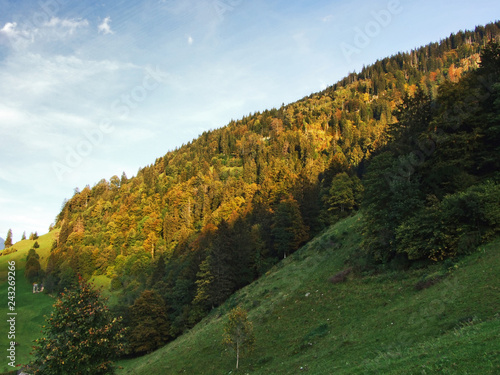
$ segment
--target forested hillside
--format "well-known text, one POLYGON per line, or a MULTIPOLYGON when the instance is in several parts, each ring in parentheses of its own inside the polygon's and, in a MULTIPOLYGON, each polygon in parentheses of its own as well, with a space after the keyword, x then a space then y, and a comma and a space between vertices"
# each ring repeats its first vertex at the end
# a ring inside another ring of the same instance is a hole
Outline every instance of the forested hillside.
POLYGON ((498 22, 467 32, 459 32, 440 42, 378 61, 321 92, 280 108, 249 115, 222 128, 206 132, 192 142, 166 154, 131 178, 115 176, 79 190, 63 206, 55 224, 60 231, 47 265, 45 287, 50 291, 59 291, 77 282, 77 276, 107 275, 119 300, 114 308, 129 327, 129 352, 135 354, 149 352, 192 326, 235 291, 254 280, 329 225, 349 215, 363 204, 366 209, 364 248, 352 263, 362 268, 378 262, 393 262, 403 265, 415 260, 442 259, 468 251, 497 230, 500 218, 490 202, 499 202, 498 176, 499 114, 499 45, 486 43, 500 35, 500 26, 498 22), (427 242, 421 246, 420 240, 424 234, 427 242))

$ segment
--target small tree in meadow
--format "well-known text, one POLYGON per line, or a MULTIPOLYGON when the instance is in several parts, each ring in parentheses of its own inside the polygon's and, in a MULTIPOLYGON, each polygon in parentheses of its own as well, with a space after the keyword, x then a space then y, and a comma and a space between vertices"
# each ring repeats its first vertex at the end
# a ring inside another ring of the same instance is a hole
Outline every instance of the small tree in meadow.
POLYGON ((236 352, 236 370, 239 366, 239 359, 241 355, 252 350, 255 342, 252 323, 248 319, 246 310, 238 306, 229 312, 229 319, 224 328, 223 344, 228 346, 236 352))

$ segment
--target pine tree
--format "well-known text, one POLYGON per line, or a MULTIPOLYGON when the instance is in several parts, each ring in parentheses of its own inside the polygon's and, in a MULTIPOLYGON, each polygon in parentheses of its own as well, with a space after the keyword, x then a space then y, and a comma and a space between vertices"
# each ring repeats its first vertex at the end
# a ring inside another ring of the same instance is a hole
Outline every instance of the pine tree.
POLYGON ((29 250, 27 257, 24 274, 27 279, 32 283, 39 277, 41 269, 41 266, 39 260, 39 256, 36 252, 34 248, 33 248, 29 250))
POLYGON ((13 230, 9 229, 4 244, 5 249, 6 249, 12 246, 12 231, 13 230))
POLYGON ((26 232, 24 231, 22 235, 21 241, 22 240, 26 240, 26 232))
POLYGON ((308 239, 308 228, 304 225, 297 201, 292 197, 288 197, 287 199, 283 199, 278 205, 273 217, 273 223, 271 227, 271 232, 274 239, 274 246, 278 256, 284 258, 299 248, 302 243, 308 239))
POLYGON ((34 354, 34 359, 30 365, 31 373, 47 375, 82 374, 94 375, 101 374, 114 374, 113 360, 119 356, 123 350, 122 340, 124 331, 119 327, 121 318, 114 318, 105 304, 98 291, 94 290, 91 285, 80 278, 79 282, 75 290, 64 292, 54 305, 54 310, 43 329, 44 337, 35 341, 34 354))
POLYGON ((169 337, 170 326, 167 317, 167 310, 164 300, 156 291, 146 290, 145 289, 130 308, 131 314, 131 328, 129 336, 129 344, 132 351, 136 354, 141 354, 150 352, 158 348, 166 343, 169 337))

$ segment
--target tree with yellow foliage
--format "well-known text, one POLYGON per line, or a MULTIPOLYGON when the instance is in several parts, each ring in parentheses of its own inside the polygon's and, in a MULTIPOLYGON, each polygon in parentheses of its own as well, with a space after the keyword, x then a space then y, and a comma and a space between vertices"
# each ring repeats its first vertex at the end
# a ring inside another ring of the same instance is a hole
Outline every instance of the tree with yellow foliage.
POLYGON ((242 353, 252 351, 255 341, 252 324, 248 319, 246 310, 245 310, 239 306, 229 311, 229 319, 224 328, 223 344, 228 346, 236 352, 236 369, 239 369, 239 359, 242 353))

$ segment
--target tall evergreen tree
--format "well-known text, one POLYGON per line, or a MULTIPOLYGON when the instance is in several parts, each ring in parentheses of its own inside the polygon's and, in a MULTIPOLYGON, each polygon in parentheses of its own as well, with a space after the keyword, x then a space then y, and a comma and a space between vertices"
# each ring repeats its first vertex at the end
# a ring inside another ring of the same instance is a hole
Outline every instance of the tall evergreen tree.
POLYGON ((12 237, 12 231, 10 228, 7 233, 7 234, 6 238, 4 242, 4 246, 6 249, 12 246, 13 242, 12 237))
POLYGON ((26 261, 25 267, 25 271, 24 273, 26 278, 32 283, 37 280, 37 279, 40 275, 41 267, 39 260, 39 256, 36 252, 34 248, 33 248, 29 250, 26 261))
POLYGON ((163 299, 157 292, 150 290, 144 290, 141 294, 130 308, 131 318, 129 337, 129 344, 131 351, 135 354, 144 354, 153 351, 166 343, 169 338, 169 322, 167 316, 167 310, 163 299))
POLYGON ((302 243, 308 239, 308 228, 304 225, 298 203, 292 196, 288 198, 284 199, 278 204, 273 217, 273 223, 271 229, 274 241, 274 247, 279 258, 283 258, 297 250, 302 243))

